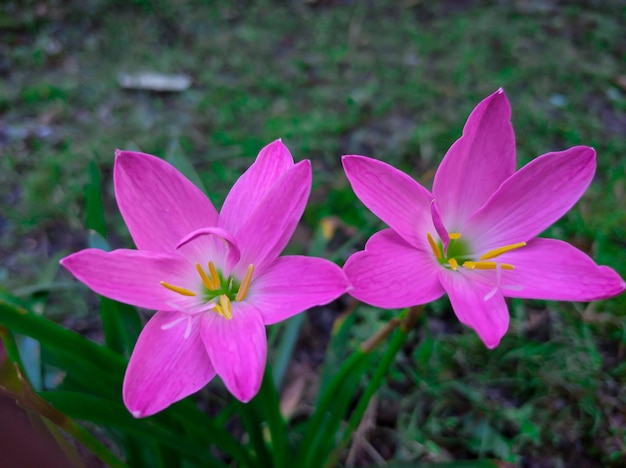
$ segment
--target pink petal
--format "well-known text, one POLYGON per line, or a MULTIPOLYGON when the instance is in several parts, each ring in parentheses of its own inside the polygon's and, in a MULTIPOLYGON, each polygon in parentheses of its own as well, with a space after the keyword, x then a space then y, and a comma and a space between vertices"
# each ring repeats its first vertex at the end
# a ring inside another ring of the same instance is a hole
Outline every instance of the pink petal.
POLYGON ((460 322, 474 329, 486 346, 491 349, 496 347, 508 329, 509 317, 507 306, 502 294, 498 291, 494 294, 490 294, 492 287, 472 278, 472 272, 453 271, 442 269, 438 278, 448 294, 454 311, 460 322), (487 300, 484 300, 488 293, 491 297, 487 300))
POLYGON ((236 232, 239 228, 256 209, 266 195, 282 175, 294 166, 294 161, 288 149, 281 140, 277 140, 262 149, 254 162, 244 174, 238 179, 225 200, 220 213, 219 225, 232 232, 236 232))
POLYGON ((275 260, 285 247, 290 239, 303 213, 311 188, 311 166, 310 161, 306 160, 298 163, 291 169, 284 173, 266 194, 262 202, 240 227, 235 235, 241 254, 240 262, 233 272, 238 277, 243 277, 249 264, 254 264, 256 274, 261 275, 267 266, 275 260))
POLYGON ((349 286, 346 276, 338 266, 327 260, 319 258, 299 256, 284 256, 278 258, 265 272, 261 277, 254 279, 246 300, 260 310, 263 318, 263 322, 267 325, 279 322, 312 307, 329 303, 347 291, 349 286))
POLYGON ((234 266, 240 260, 240 252, 235 242, 234 237, 224 229, 216 228, 204 228, 193 232, 180 241, 176 248, 179 253, 186 258, 193 264, 200 264, 204 270, 207 268, 208 262, 212 261, 224 276, 228 276, 234 266))
POLYGON ((247 402, 253 398, 259 390, 265 369, 267 350, 267 340, 261 314, 255 307, 245 302, 232 302, 232 309, 233 317, 229 320, 216 313, 207 313, 202 315, 201 322, 201 333, 203 341, 212 363, 217 373, 222 379, 228 390, 238 399, 243 402, 247 402))
POLYGON ((76 278, 98 294, 122 302, 149 309, 172 310, 168 303, 179 296, 160 285, 161 280, 177 286, 186 287, 191 281, 195 269, 182 256, 160 252, 152 252, 121 249, 108 252, 97 249, 85 249, 62 259, 60 263, 73 274, 76 278))
POLYGON ((551 300, 578 301, 589 301, 605 299, 622 293, 626 287, 624 280, 611 268, 597 265, 589 256, 567 243, 559 240, 552 239, 534 238, 524 247, 498 257, 499 261, 514 265, 514 270, 504 272, 506 281, 511 284, 523 286, 522 290, 503 290, 503 294, 510 297, 551 300))
POLYGON ((390 228, 373 235, 366 244, 365 249, 352 255, 345 264, 344 270, 353 288, 348 294, 362 301, 375 306, 385 308, 402 308, 430 302, 442 296, 444 292, 436 274, 441 268, 432 252, 421 251, 408 244, 390 228))
POLYGON ((196 318, 189 317, 177 312, 157 312, 149 321, 143 329, 134 348, 125 376, 123 386, 123 397, 125 405, 133 415, 138 418, 152 415, 202 388, 216 375, 200 335, 200 328, 196 318), (190 334, 185 338, 189 319, 195 321, 190 330, 190 334), (171 326, 177 319, 182 319, 176 325, 171 326))
POLYGON ((580 198, 592 180, 595 170, 595 151, 588 147, 578 146, 565 151, 546 154, 537 158, 525 166, 504 182, 482 208, 469 219, 463 233, 472 242, 479 255, 497 247, 530 240, 563 216, 580 198))
POLYGON ((450 238, 448 232, 445 227, 440 213, 435 200, 431 201, 431 215, 434 226, 437 233, 442 243, 444 253, 447 253, 448 246, 450 241, 450 238))
POLYGON ((210 200, 194 185, 168 163, 156 157, 138 152, 117 151, 114 172, 114 181, 116 197, 121 212, 138 249, 157 251, 173 251, 179 240, 187 234, 199 228, 217 225, 218 215, 210 200))
POLYGON ((406 241, 413 246, 429 249, 427 240, 426 232, 435 233, 431 217, 431 204, 433 197, 428 191, 406 174, 390 165, 380 161, 363 156, 352 155, 342 157, 343 167, 355 193, 362 203, 406 241))
POLYGON ((500 89, 477 105, 468 118, 463 130, 463 134, 452 146, 446 154, 437 171, 433 184, 433 194, 444 217, 444 222, 449 232, 460 232, 466 220, 487 201, 503 181, 514 173, 516 164, 514 131, 510 122, 511 110, 504 91, 500 89))

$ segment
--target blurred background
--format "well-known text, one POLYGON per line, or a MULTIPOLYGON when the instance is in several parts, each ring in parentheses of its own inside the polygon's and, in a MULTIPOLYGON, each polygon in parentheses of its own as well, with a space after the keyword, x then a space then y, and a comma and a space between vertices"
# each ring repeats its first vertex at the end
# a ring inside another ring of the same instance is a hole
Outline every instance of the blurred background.
MULTIPOLYGON (((427 1, 169 1, 165 0, 3 1, 0 5, 0 285, 25 299, 40 296, 39 312, 98 341, 101 335, 95 297, 58 268, 58 259, 87 245, 88 212, 85 201, 91 191, 102 191, 109 243, 115 248, 134 247, 114 201, 111 173, 115 148, 138 150, 167 158, 195 179, 219 208, 231 185, 268 142, 281 137, 297 160, 311 159, 314 170, 313 194, 289 252, 312 252, 321 221, 329 241, 322 253, 340 264, 382 225, 354 196, 340 167, 341 154, 364 154, 398 166, 429 188, 438 163, 460 133, 470 110, 483 98, 503 86, 512 105, 519 167, 541 154, 581 144, 595 147, 598 154, 597 176, 579 204, 543 235, 567 240, 626 277, 626 9, 624 1, 499 0, 427 1)), ((458 324, 446 298, 432 305, 410 343, 389 370, 387 383, 370 407, 345 464, 361 465, 402 462, 495 458, 526 466, 617 466, 626 457, 626 297, 590 304, 511 300, 512 326, 497 350, 487 351, 474 333, 458 324)), ((333 322, 347 306, 347 300, 308 313, 283 391, 293 408, 310 403, 312 397, 288 384, 304 377, 315 382, 333 322)), ((354 346, 380 328, 395 312, 362 309, 351 339, 354 346)))

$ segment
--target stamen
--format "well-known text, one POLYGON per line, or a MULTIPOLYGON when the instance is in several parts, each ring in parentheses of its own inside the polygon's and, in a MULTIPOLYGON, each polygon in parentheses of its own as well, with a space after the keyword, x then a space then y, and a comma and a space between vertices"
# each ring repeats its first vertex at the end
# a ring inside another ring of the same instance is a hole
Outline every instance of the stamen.
POLYGON ((208 264, 209 270, 211 277, 213 286, 213 290, 215 290, 219 289, 221 285, 219 276, 214 264, 211 260, 208 264))
POLYGON ((480 270, 489 270, 496 269, 500 267, 504 270, 514 270, 514 265, 504 263, 481 261, 465 261, 462 266, 471 270, 477 269, 480 270))
POLYGON ((220 295, 220 304, 215 304, 215 308, 220 315, 229 320, 232 319, 232 312, 230 299, 225 295, 220 295))
POLYGON ((526 241, 513 244, 494 249, 488 252, 481 256, 479 260, 485 260, 489 259, 494 258, 502 254, 522 247, 526 245, 526 241))
POLYGON ((248 267, 237 294, 235 300, 239 302, 244 300, 246 298, 251 282, 254 269, 254 265, 250 264, 248 267))
POLYGON ((459 240, 457 239, 461 238, 461 233, 453 232, 454 233, 449 233, 449 236, 451 240, 459 240))
POLYGON ((428 242, 429 242, 431 248, 437 259, 441 259, 442 255, 440 250, 438 246, 435 242, 433 238, 430 233, 427 233, 428 242))
POLYGON ((160 281, 160 284, 167 289, 182 295, 185 296, 196 296, 196 293, 185 288, 180 287, 172 285, 163 281, 160 281))
POLYGON ((196 268, 200 276, 205 287, 209 290, 214 290, 214 286, 211 280, 206 274, 200 265, 200 264, 196 263, 196 268))
POLYGON ((456 271, 458 267, 458 263, 456 259, 454 258, 450 258, 448 261, 448 262, 450 266, 453 271, 456 271))

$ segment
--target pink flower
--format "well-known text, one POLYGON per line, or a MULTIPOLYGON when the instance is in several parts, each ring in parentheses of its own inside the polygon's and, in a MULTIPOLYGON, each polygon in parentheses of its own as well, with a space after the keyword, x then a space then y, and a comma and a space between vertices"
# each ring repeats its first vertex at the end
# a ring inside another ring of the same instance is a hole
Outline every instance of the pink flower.
POLYGON ((311 189, 311 165, 307 159, 296 164, 282 141, 275 141, 260 152, 255 162, 240 178, 229 193, 219 215, 208 198, 169 164, 153 156, 135 152, 117 151, 114 178, 117 202, 138 250, 121 249, 109 252, 87 248, 60 261, 74 276, 99 294, 140 307, 158 310, 143 329, 134 349, 124 380, 123 397, 127 407, 135 417, 149 416, 202 388, 217 374, 236 398, 246 403, 258 392, 265 368, 267 349, 265 325, 280 322, 310 307, 330 302, 348 290, 348 284, 342 269, 326 259, 298 256, 278 256, 289 241, 304 210, 311 189))
POLYGON ((343 163, 346 174, 356 194, 364 204, 390 227, 373 235, 366 244, 365 250, 352 255, 343 267, 353 288, 349 293, 361 301, 380 307, 397 308, 427 303, 447 293, 458 319, 476 331, 488 348, 496 347, 508 329, 509 317, 504 297, 532 298, 550 300, 587 301, 608 298, 624 291, 626 284, 614 270, 605 266, 598 266, 584 253, 563 241, 535 237, 562 216, 576 203, 591 182, 595 169, 595 153, 592 148, 580 146, 564 151, 544 154, 515 173, 515 145, 508 100, 501 89, 478 104, 470 115, 461 136, 450 148, 437 171, 431 193, 404 173, 385 163, 362 156, 344 156, 343 163))

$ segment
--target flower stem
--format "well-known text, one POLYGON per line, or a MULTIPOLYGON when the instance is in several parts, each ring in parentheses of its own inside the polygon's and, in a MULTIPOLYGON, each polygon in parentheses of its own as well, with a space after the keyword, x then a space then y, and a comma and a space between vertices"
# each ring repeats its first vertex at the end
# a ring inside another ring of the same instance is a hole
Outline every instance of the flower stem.
POLYGON ((341 441, 338 447, 329 455, 328 460, 325 466, 329 467, 335 466, 342 451, 349 441, 354 431, 362 419, 371 399, 379 387, 395 357, 406 341, 408 334, 422 314, 423 310, 423 306, 416 306, 406 310, 403 317, 390 320, 387 325, 380 330, 363 344, 360 349, 364 350, 367 349, 372 350, 397 327, 398 328, 395 332, 387 349, 374 372, 349 419, 341 441), (368 346, 373 343, 373 348, 368 346))

